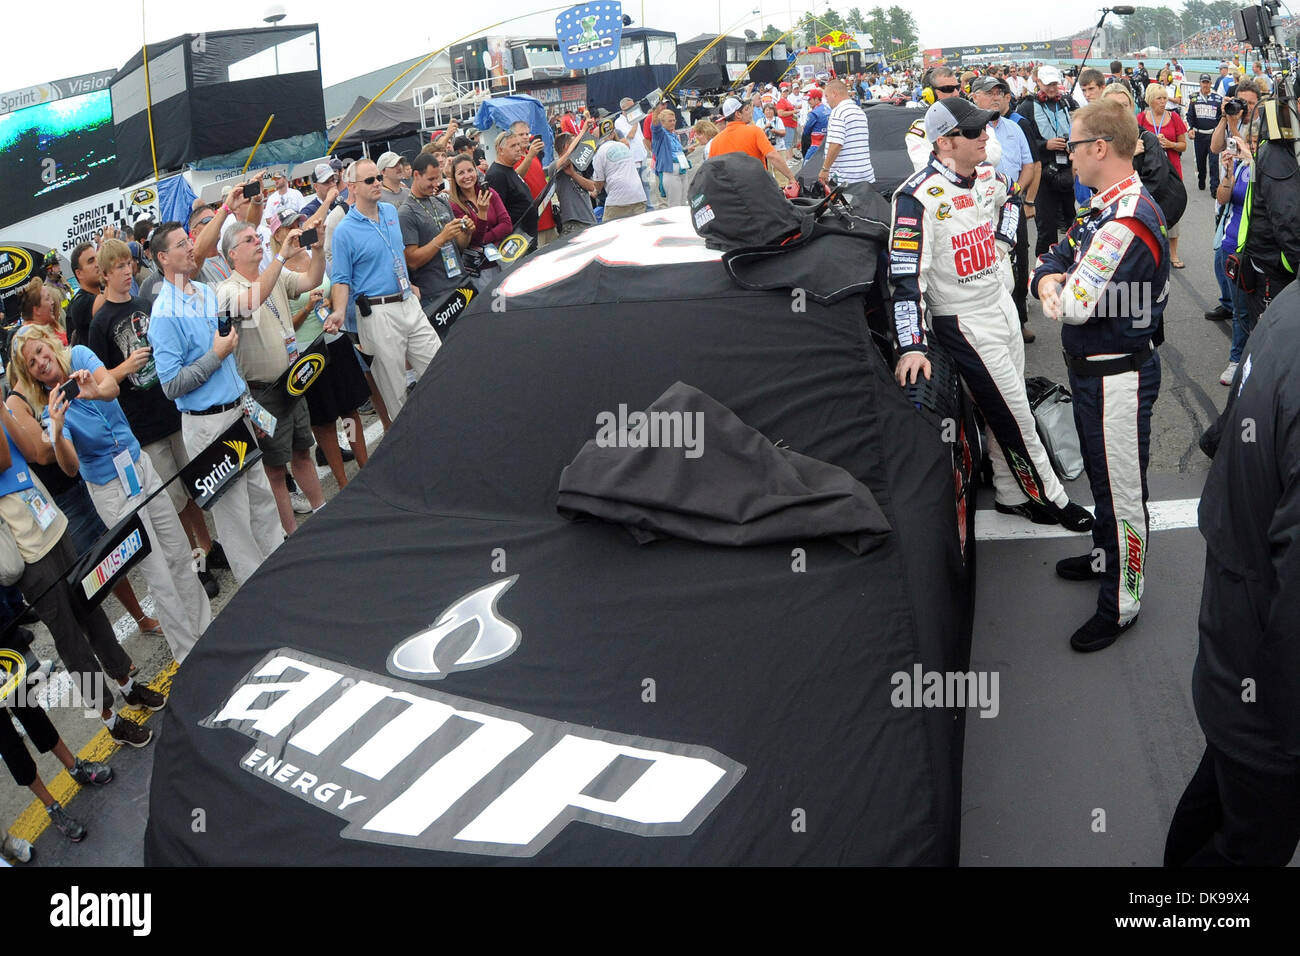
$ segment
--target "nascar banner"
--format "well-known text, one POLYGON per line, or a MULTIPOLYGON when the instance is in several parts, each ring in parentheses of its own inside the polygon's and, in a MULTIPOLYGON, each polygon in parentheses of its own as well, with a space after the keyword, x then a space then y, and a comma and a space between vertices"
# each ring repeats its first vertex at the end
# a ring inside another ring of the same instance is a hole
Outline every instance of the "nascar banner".
POLYGON ((261 459, 262 454, 247 418, 242 416, 205 449, 179 471, 180 479, 190 497, 205 511, 240 478, 246 470, 261 459))
POLYGON ((300 397, 315 383, 329 363, 329 350, 323 332, 304 350, 298 356, 271 386, 271 390, 281 394, 291 401, 300 397))
POLYGON ((71 594, 74 612, 80 617, 98 605, 116 584, 124 580, 131 569, 151 552, 151 544, 142 518, 137 509, 103 534, 65 575, 71 594))
POLYGON ((623 26, 621 2, 592 2, 571 8, 556 16, 556 34, 564 64, 571 70, 588 69, 613 61, 618 55, 623 26))

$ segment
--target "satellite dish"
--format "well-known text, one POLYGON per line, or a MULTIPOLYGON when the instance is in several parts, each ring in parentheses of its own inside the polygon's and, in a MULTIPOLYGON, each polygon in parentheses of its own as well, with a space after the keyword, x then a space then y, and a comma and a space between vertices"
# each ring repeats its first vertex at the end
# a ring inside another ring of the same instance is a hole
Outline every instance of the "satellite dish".
POLYGON ((746 39, 751 41, 757 39, 757 35, 755 31, 746 29, 744 32, 746 39))
POLYGON ((285 19, 286 15, 285 9, 282 4, 270 4, 267 8, 263 19, 265 23, 273 25, 285 19))

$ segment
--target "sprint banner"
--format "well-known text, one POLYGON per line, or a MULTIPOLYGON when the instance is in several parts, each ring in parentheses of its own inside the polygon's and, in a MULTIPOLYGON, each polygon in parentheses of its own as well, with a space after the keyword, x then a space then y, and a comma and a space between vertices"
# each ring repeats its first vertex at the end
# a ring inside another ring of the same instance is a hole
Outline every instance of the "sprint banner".
POLYGON ((242 416, 178 473, 187 493, 205 511, 240 478, 245 471, 259 461, 262 455, 247 419, 242 416))

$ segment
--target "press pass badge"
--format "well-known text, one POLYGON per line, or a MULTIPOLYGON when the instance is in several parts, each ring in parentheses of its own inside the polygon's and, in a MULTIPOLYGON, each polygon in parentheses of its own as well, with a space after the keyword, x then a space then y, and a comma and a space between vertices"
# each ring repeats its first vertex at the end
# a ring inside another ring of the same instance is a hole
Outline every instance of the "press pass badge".
POLYGON ((33 487, 20 491, 20 496, 30 509, 41 530, 46 530, 54 521, 58 512, 54 507, 41 493, 39 489, 33 487))
POLYGON ((403 296, 409 291, 410 285, 404 265, 395 257, 393 267, 400 291, 403 296))
POLYGON ((488 261, 493 262, 499 262, 501 259, 500 253, 497 247, 494 243, 487 243, 482 248, 483 254, 488 261))
POLYGON ((446 274, 448 278, 454 278, 462 275, 462 270, 457 258, 456 254, 450 243, 442 246, 440 250, 446 274))
POLYGON ((142 490, 142 485, 129 449, 125 449, 113 457, 113 463, 127 497, 131 498, 140 494, 142 490))
POLYGON ((244 409, 254 426, 268 436, 273 437, 277 423, 277 419, 249 395, 246 395, 243 400, 244 409))

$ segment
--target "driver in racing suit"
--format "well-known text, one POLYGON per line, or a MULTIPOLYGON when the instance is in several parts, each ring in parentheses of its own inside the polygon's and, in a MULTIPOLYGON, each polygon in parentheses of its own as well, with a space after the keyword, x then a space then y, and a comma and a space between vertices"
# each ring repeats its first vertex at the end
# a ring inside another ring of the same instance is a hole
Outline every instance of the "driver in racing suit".
POLYGON ((1057 574, 1069 580, 1101 580, 1097 611, 1070 639, 1073 649, 1084 652, 1106 648, 1137 619, 1144 585, 1148 528, 1146 510, 1151 414, 1159 390, 1161 371, 1156 347, 1162 342, 1162 318, 1168 294, 1170 262, 1164 217, 1132 168, 1132 158, 1137 140, 1137 124, 1126 106, 1104 97, 1073 114, 1068 149, 1081 184, 1097 190, 1086 212, 1079 216, 1063 238, 1040 258, 1029 288, 1042 302, 1045 315, 1063 321, 1062 337, 1082 452, 1096 506, 1093 553, 1058 561, 1057 574))
POLYGON ((1006 283, 1005 251, 1014 247, 1021 206, 1010 182, 986 166, 981 170, 992 112, 979 110, 964 99, 952 98, 932 104, 925 116, 926 131, 935 148, 928 164, 903 184, 894 195, 889 267, 895 327, 900 353, 895 375, 902 386, 930 373, 925 325, 953 359, 989 427, 997 511, 1081 532, 1091 529, 1092 515, 1069 500, 1038 437, 1024 384, 1024 346, 1016 310, 1006 283), (1000 258, 997 243, 1006 245, 1000 258))
MULTIPOLYGON (((907 149, 914 171, 918 171, 928 163, 932 152, 931 143, 926 133, 925 117, 921 116, 911 124, 905 136, 907 149)), ((960 98, 960 87, 954 72, 944 66, 932 70, 926 83, 926 89, 931 91, 935 102, 952 98, 960 98)), ((996 135, 991 134, 986 143, 986 163, 995 169, 1001 161, 1001 145, 996 135)))

